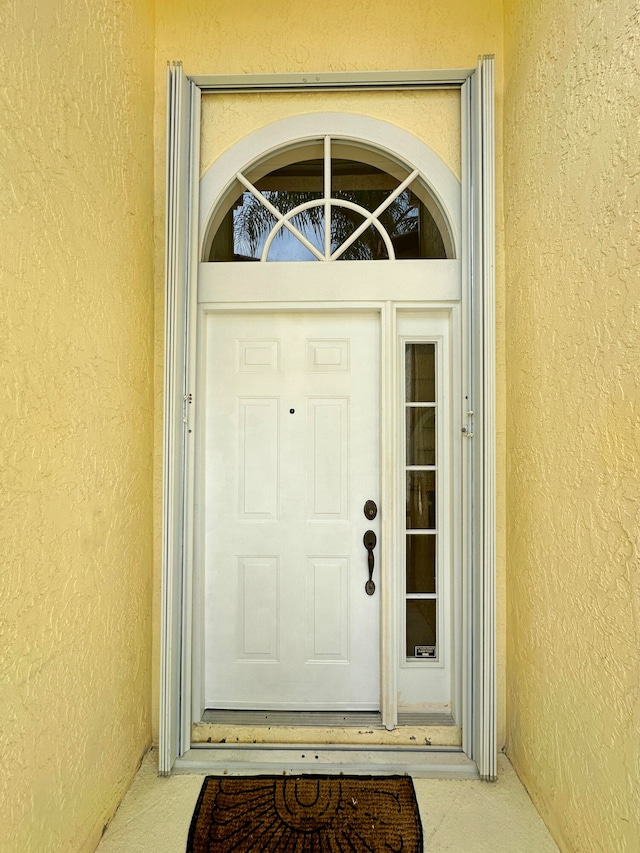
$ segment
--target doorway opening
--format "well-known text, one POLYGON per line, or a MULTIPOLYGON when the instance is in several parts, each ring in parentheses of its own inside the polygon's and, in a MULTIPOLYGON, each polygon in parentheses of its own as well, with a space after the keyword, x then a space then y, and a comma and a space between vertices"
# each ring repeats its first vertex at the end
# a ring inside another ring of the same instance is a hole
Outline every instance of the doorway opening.
MULTIPOLYGON (((178 558, 181 573, 165 575, 164 686, 179 672, 180 690, 163 692, 163 726, 178 735, 165 758, 189 762, 189 745, 206 714, 378 714, 385 731, 437 718, 457 725, 463 762, 477 758, 487 716, 474 698, 483 670, 468 650, 480 647, 474 593, 477 546, 471 496, 477 492, 478 458, 471 450, 478 338, 469 282, 471 234, 462 213, 471 184, 462 185, 433 151, 403 130, 368 116, 338 113, 304 114, 270 124, 225 151, 197 181, 199 82, 182 86, 177 74, 170 85, 176 115, 186 116, 180 100, 189 92, 189 166, 174 182, 176 210, 185 198, 198 216, 170 222, 168 270, 175 278, 184 267, 188 284, 168 313, 187 317, 180 358, 180 335, 170 343, 169 408, 176 415, 170 388, 182 363, 182 448, 169 436, 165 470, 178 476, 166 485, 167 564, 178 558), (183 637, 179 647, 167 645, 171 613, 183 637)), ((462 99, 469 120, 472 104, 462 99)))

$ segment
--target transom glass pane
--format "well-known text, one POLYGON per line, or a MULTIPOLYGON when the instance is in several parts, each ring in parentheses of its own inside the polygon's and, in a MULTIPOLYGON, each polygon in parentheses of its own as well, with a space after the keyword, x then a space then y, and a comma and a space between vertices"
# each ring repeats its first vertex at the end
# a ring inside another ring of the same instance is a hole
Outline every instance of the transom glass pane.
MULTIPOLYGON (((269 261, 314 261, 318 258, 293 234, 283 225, 272 243, 269 252, 269 261)), ((314 222, 314 227, 308 227, 308 220, 304 214, 298 214, 290 218, 291 224, 303 234, 309 242, 322 252, 324 241, 324 220, 314 222)), ((320 208, 313 208, 305 213, 317 212, 320 208)))
MULTIPOLYGON (((382 234, 375 226, 371 225, 336 259, 340 261, 349 260, 386 260, 389 256, 382 234)), ((332 225, 339 226, 340 233, 336 237, 334 232, 339 229, 332 227, 332 252, 341 246, 364 220, 359 214, 337 207, 332 207, 332 225)))
POLYGON ((361 151, 356 145, 327 139, 305 145, 306 158, 287 163, 292 153, 275 155, 271 162, 279 166, 265 172, 262 167, 255 167, 246 174, 255 176, 250 180, 239 174, 237 196, 231 193, 225 214, 216 215, 217 226, 205 260, 221 262, 236 261, 329 260, 365 217, 376 212, 376 219, 388 237, 391 250, 376 226, 369 226, 358 239, 334 259, 347 260, 405 259, 446 259, 445 242, 431 213, 423 200, 429 194, 418 181, 417 174, 381 155, 368 152, 361 161, 352 157, 328 156, 324 158, 308 155, 320 153, 323 145, 348 153, 361 151), (321 250, 321 257, 305 248, 293 246, 296 236, 286 227, 279 227, 263 256, 263 251, 279 215, 284 215, 301 205, 306 207, 296 215, 296 224, 301 234, 321 250), (322 200, 331 200, 331 233, 327 246, 324 239, 326 208, 322 200))

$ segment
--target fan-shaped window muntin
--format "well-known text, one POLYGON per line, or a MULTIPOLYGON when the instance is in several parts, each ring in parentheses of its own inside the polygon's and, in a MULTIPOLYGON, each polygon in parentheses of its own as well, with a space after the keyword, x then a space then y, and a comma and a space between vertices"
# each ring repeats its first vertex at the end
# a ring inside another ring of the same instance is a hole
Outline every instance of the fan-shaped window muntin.
POLYGON ((417 169, 413 169, 390 154, 352 141, 327 137, 292 144, 236 173, 210 221, 204 245, 203 261, 335 260, 372 260, 412 258, 434 259, 455 257, 451 233, 445 213, 417 169))

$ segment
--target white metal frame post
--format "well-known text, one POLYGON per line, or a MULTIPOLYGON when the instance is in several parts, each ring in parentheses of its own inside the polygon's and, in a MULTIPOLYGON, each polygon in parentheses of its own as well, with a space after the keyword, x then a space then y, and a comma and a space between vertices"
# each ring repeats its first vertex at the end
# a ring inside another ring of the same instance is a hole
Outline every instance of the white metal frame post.
POLYGON ((463 132, 463 228, 466 298, 464 325, 468 414, 463 430, 466 434, 463 522, 466 530, 463 613, 466 640, 463 661, 463 749, 476 762, 481 779, 496 778, 495 606, 495 433, 494 204, 493 57, 480 57, 477 69, 384 73, 186 77, 180 63, 168 67, 165 338, 160 724, 159 771, 165 776, 190 747, 191 701, 188 688, 191 678, 192 589, 191 584, 191 509, 185 489, 192 377, 187 376, 194 342, 189 340, 190 317, 196 299, 200 94, 218 92, 359 91, 448 88, 461 89, 463 132))
POLYGON ((492 57, 482 57, 475 78, 473 110, 472 155, 475 161, 472 176, 472 203, 474 207, 473 238, 473 267, 474 311, 471 321, 475 335, 474 381, 477 401, 478 446, 475 455, 475 527, 477 546, 473 563, 476 591, 472 621, 475 628, 474 705, 477 715, 474 728, 474 756, 482 779, 495 780, 497 771, 496 718, 496 540, 495 517, 496 462, 495 365, 495 218, 494 65, 492 57))
POLYGON ((163 455, 162 558, 161 669, 160 704, 159 763, 161 774, 169 772, 180 750, 179 737, 181 704, 182 642, 183 545, 184 449, 183 409, 185 380, 186 302, 187 294, 190 214, 188 200, 190 152, 189 84, 179 65, 168 67, 166 224, 165 287, 165 354, 163 455))

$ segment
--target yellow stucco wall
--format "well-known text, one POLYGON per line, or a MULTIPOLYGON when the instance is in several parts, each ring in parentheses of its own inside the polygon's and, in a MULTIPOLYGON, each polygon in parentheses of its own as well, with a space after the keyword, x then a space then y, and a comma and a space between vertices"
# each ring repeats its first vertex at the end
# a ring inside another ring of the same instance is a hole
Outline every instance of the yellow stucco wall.
MULTIPOLYGON (((474 65, 478 53, 497 53, 497 199, 499 743, 505 733, 505 649, 507 655, 508 747, 510 756, 562 848, 571 851, 640 849, 640 619, 637 374, 638 308, 640 11, 636 0, 576 4, 568 0, 507 0, 503 47, 502 0, 406 0, 404 4, 274 1, 268 8, 251 0, 184 0, 27 2, 7 1, 0 17, 3 120, 0 135, 2 374, 2 594, 0 598, 0 820, 3 848, 14 853, 91 851, 133 774, 138 758, 157 729, 159 642, 165 97, 164 63, 182 59, 187 73, 258 73, 438 68, 474 65), (151 514, 155 517, 155 581, 151 582, 151 514), (503 103, 506 237, 502 230, 503 103), (152 283, 155 250, 155 342, 152 283), (156 246, 152 232, 154 177, 156 246), (153 592, 153 633, 148 603, 153 592)), ((225 102, 225 133, 219 147, 300 105, 261 98, 225 102)), ((393 103, 376 94, 357 102, 360 109, 414 131, 424 121, 418 96, 409 93, 393 103)), ((427 140, 453 165, 455 155, 431 127, 427 140)))
POLYGON ((638 565, 640 441, 638 395, 640 180, 640 8, 635 0, 577 3, 568 0, 508 0, 506 20, 505 171, 507 282, 508 446, 508 753, 563 851, 636 851, 640 849, 640 575, 638 565))
POLYGON ((256 94, 252 95, 204 95, 202 99, 200 170, 202 176, 219 155, 257 128, 290 116, 322 112, 339 112, 364 115, 388 122, 391 115, 394 124, 420 138, 435 151, 459 179, 461 174, 461 99, 459 90, 436 90, 434 91, 380 92, 360 94, 349 92, 256 94))
POLYGON ((50 2, 7 0, 0 16, 0 104, 0 214, 2 233, 0 298, 2 366, 1 436, 2 561, 0 571, 0 848, 7 853, 90 853, 126 789, 150 738, 152 504, 151 500, 153 273, 153 1, 109 0, 50 2))
MULTIPOLYGON (((157 74, 156 105, 156 200, 157 244, 161 247, 163 237, 166 86, 164 64, 170 60, 182 60, 186 74, 276 73, 314 71, 362 71, 475 67, 479 53, 497 54, 497 147, 501 152, 502 69, 502 0, 407 0, 400 5, 377 0, 349 5, 340 0, 325 0, 311 5, 289 0, 276 0, 267 7, 252 0, 223 0, 214 6, 204 0, 192 0, 178 4, 169 0, 158 0, 156 38, 157 74)), ((311 107, 298 96, 221 97, 223 121, 219 129, 212 120, 211 129, 221 150, 234 142, 234 134, 244 134, 286 115, 327 109, 331 96, 314 96, 318 107, 311 107)), ((498 187, 498 441, 500 460, 499 487, 499 609, 499 741, 504 737, 505 580, 504 573, 504 350, 501 204, 501 183, 498 187)), ((367 95, 340 95, 335 101, 337 108, 381 117, 414 133, 424 124, 424 138, 446 159, 457 174, 457 154, 436 127, 427 126, 432 119, 424 110, 425 95, 412 93, 395 98, 374 93, 367 95)), ((162 277, 156 276, 157 341, 156 474, 156 510, 160 500, 162 340, 162 277)), ((157 735, 160 575, 160 514, 157 510, 154 640, 154 730, 157 735)), ((437 98, 443 117, 449 115, 448 97, 437 98)), ((158 270, 162 271, 162 257, 157 249, 158 270)))

